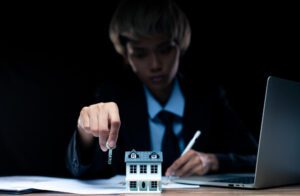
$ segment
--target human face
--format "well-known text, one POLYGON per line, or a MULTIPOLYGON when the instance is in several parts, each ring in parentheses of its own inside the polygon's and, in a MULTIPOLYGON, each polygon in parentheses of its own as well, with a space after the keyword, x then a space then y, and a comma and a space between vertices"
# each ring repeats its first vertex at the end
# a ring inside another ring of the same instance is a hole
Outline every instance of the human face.
POLYGON ((127 52, 127 60, 135 73, 144 84, 150 89, 153 94, 159 98, 167 97, 170 92, 172 83, 178 71, 179 63, 180 50, 178 44, 173 40, 160 34, 145 38, 141 38, 137 40, 132 40, 128 42, 126 46, 127 52))

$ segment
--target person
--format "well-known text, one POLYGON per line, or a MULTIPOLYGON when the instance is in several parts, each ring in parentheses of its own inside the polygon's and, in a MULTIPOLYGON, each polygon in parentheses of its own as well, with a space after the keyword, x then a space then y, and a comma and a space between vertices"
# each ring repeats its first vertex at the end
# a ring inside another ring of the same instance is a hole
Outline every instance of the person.
POLYGON ((224 90, 212 82, 194 83, 180 72, 180 60, 190 45, 191 33, 190 25, 186 16, 176 3, 170 0, 124 0, 119 5, 112 18, 109 29, 110 38, 117 53, 121 55, 130 68, 120 74, 118 81, 104 81, 97 90, 95 103, 82 108, 78 120, 77 128, 69 144, 67 159, 67 165, 72 175, 83 178, 106 177, 125 173, 125 165, 124 158, 125 152, 134 149, 138 151, 163 151, 163 163, 162 168, 163 174, 167 176, 174 175, 179 176, 202 175, 209 173, 220 172, 250 171, 254 169, 256 158, 257 144, 250 132, 245 129, 235 112, 231 109, 225 96, 224 90), (200 129, 202 133, 191 150, 181 156, 180 155, 196 131, 200 129), (167 133, 168 126, 163 119, 161 113, 167 114, 172 117, 171 125, 172 130, 167 133), (112 166, 107 163, 108 154, 108 148, 113 148, 112 166), (171 146, 172 149, 164 150, 171 146))

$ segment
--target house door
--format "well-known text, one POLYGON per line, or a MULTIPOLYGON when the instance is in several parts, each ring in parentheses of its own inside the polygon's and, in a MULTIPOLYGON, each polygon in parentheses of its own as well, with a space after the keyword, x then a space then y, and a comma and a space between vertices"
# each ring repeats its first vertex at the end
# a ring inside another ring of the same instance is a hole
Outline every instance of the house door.
POLYGON ((139 190, 142 191, 147 191, 148 183, 147 181, 140 181, 140 183, 139 190))

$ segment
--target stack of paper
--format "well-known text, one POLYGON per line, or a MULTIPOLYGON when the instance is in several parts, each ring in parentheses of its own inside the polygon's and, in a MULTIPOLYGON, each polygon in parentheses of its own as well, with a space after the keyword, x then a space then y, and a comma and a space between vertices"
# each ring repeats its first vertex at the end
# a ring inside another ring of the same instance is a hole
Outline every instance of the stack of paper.
MULTIPOLYGON (((125 176, 118 175, 109 179, 86 180, 82 180, 66 178, 47 177, 37 176, 16 176, 0 177, 0 191, 10 192, 14 193, 26 193, 36 191, 36 190, 60 192, 78 194, 115 194, 126 193, 125 182, 125 176)), ((197 188, 200 186, 192 185, 185 185, 181 184, 173 183, 169 181, 165 178, 163 178, 162 187, 164 189, 170 189, 193 188, 197 188)))

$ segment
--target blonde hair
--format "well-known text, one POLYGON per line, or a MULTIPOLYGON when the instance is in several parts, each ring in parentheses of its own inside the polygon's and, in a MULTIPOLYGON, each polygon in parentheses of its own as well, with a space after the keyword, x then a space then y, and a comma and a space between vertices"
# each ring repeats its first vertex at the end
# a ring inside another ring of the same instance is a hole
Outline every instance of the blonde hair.
POLYGON ((136 38, 148 37, 155 34, 163 34, 174 40, 179 46, 183 54, 188 49, 190 42, 191 34, 191 30, 189 22, 183 11, 178 7, 176 3, 171 0, 125 0, 120 3, 115 12, 110 23, 109 31, 109 35, 116 51, 123 56, 126 56, 126 42, 129 38, 129 36, 136 38))

